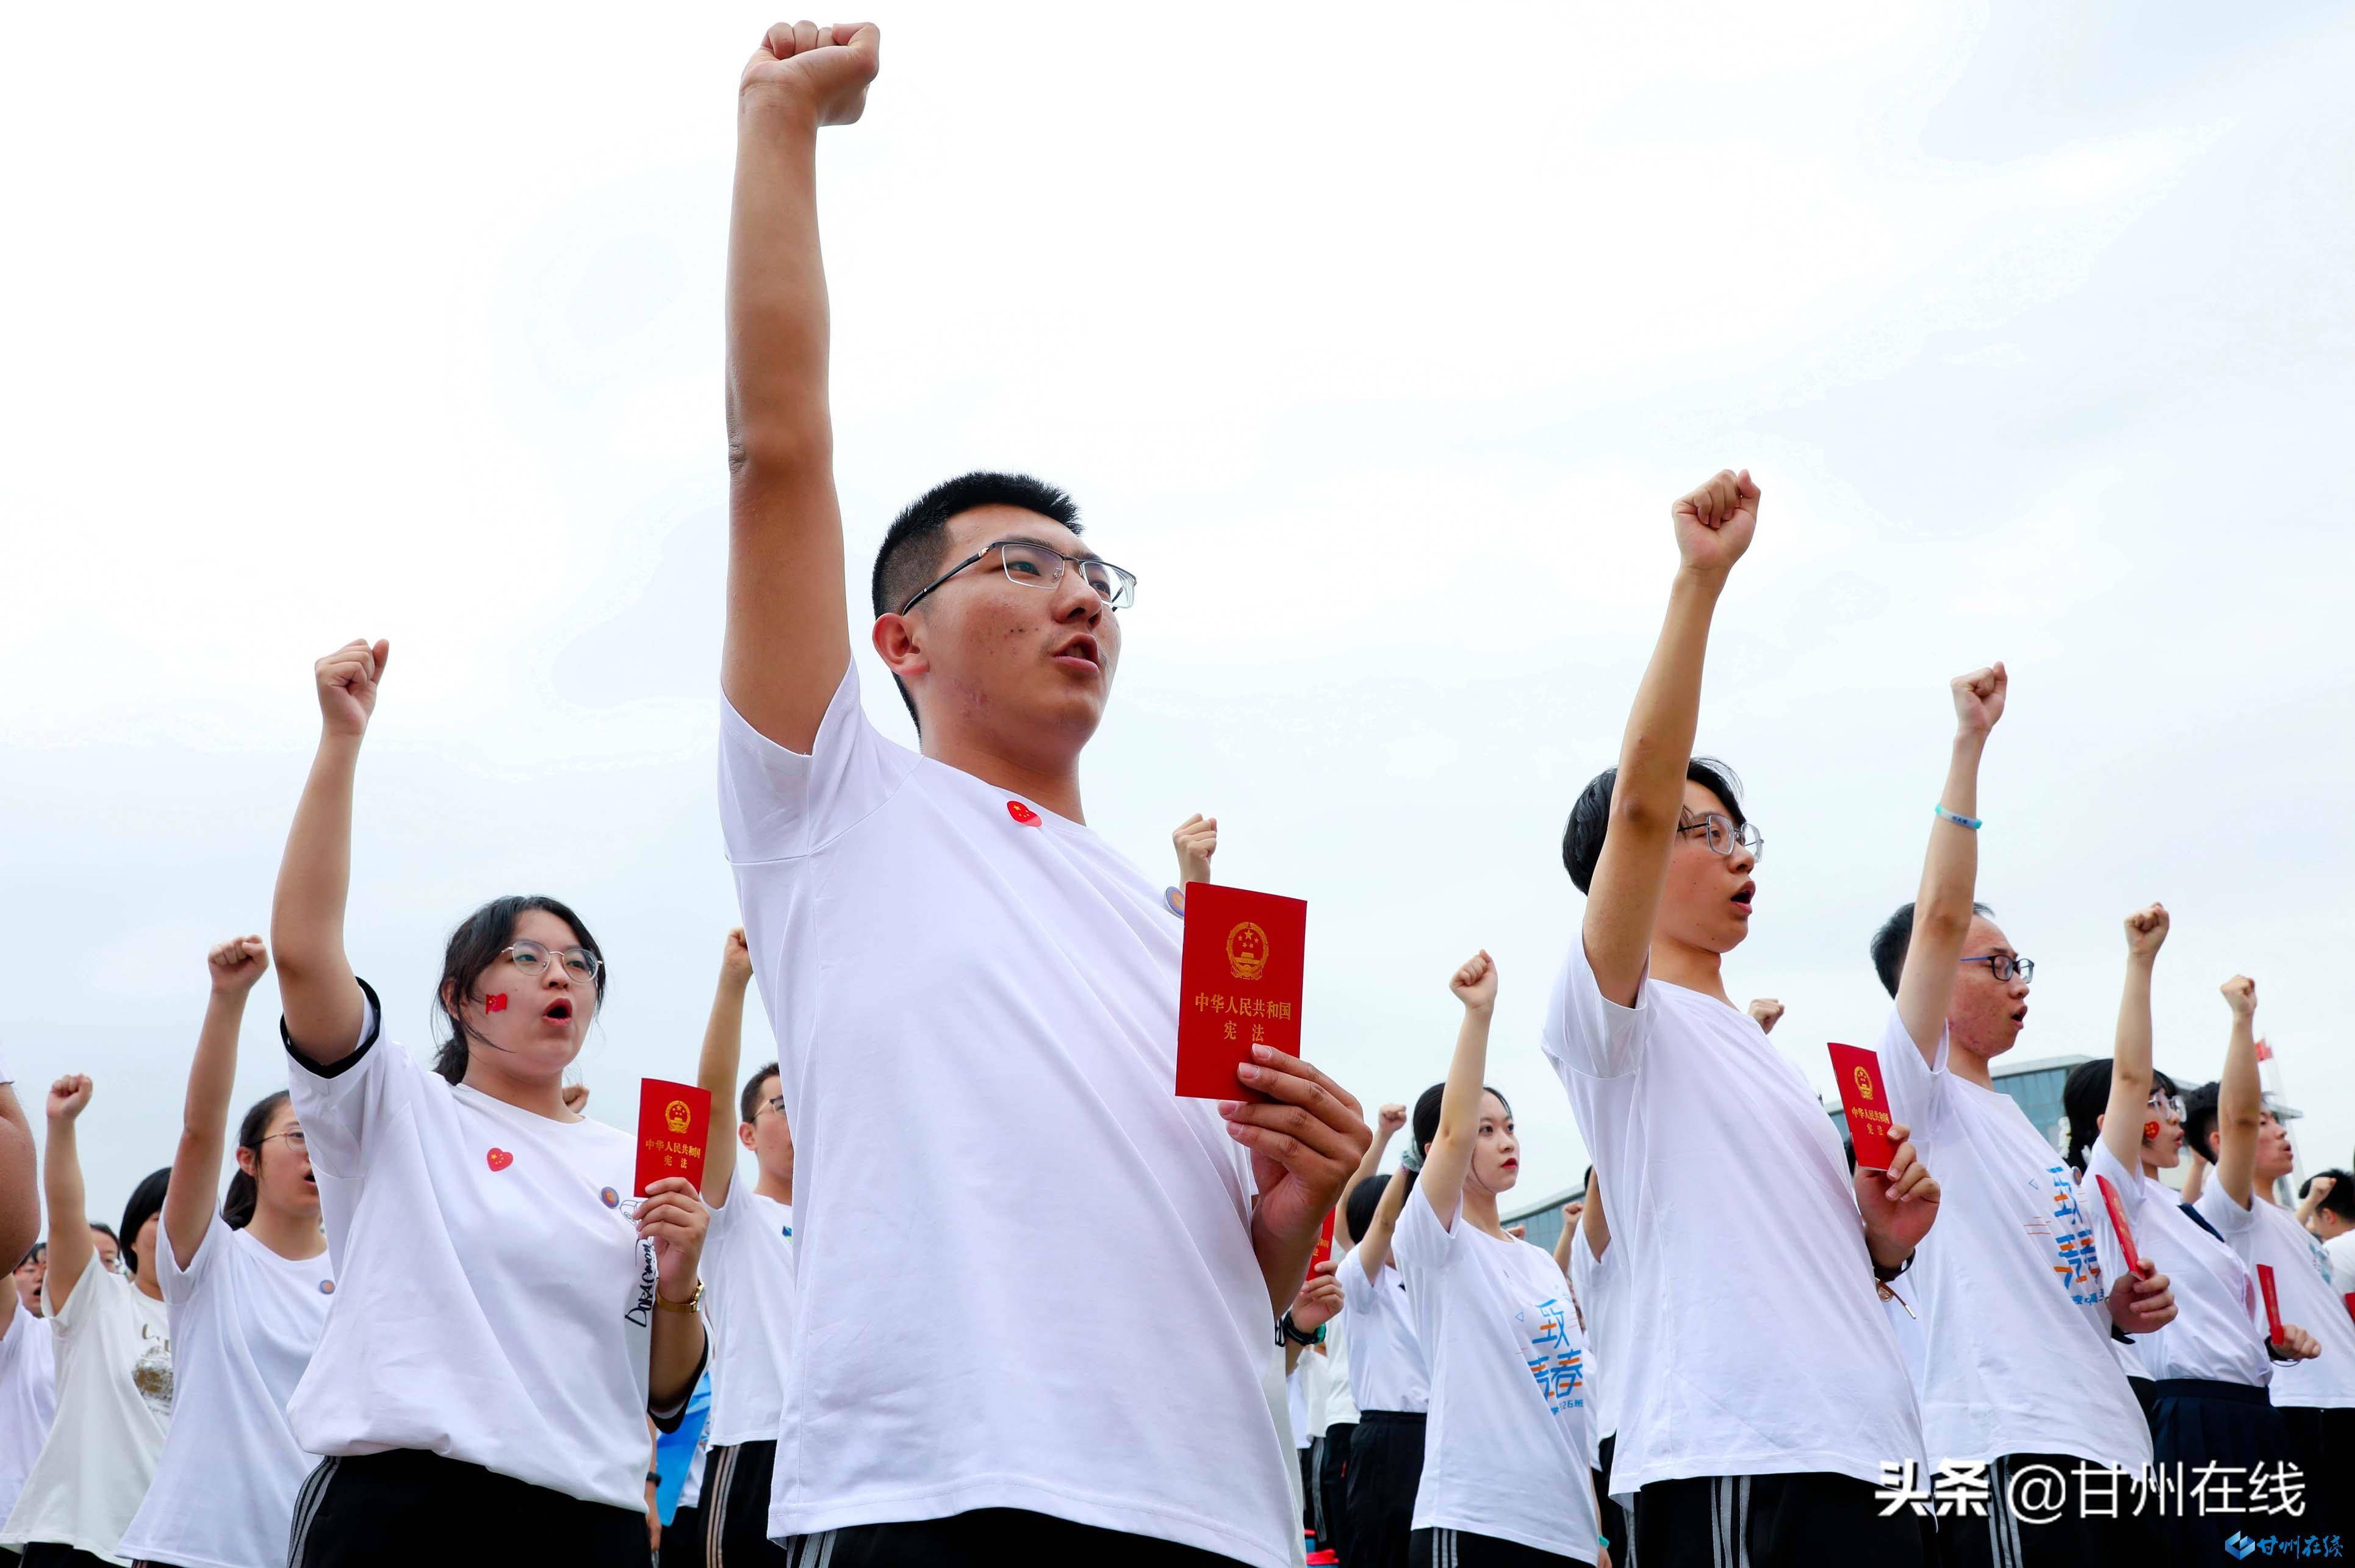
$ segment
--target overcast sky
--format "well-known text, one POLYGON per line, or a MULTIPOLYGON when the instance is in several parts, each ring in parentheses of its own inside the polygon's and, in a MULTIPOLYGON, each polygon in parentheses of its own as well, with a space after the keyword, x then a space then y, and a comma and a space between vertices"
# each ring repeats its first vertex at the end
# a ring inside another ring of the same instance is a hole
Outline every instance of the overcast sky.
MULTIPOLYGON (((866 123, 824 136, 840 482, 856 578, 893 511, 933 481, 975 465, 1031 469, 1077 495, 1099 549, 1140 575, 1118 690, 1082 773, 1090 823, 1166 880, 1170 827, 1197 809, 1222 818, 1221 878, 1309 901, 1308 1050, 1373 1106, 1435 1081, 1455 1029, 1448 971, 1485 944, 1503 973, 1490 1077, 1517 1103, 1531 1196, 1577 1179, 1583 1152, 1537 1046, 1542 994, 1580 916, 1558 852, 1568 805, 1614 752, 1673 567, 1668 502, 1721 465, 1749 465, 1766 492, 1757 539, 1718 615, 1700 743, 1738 768, 1766 839, 1753 937, 1727 964, 1729 988, 1787 1002, 1775 1043, 1828 1092, 1826 1040, 1870 1043, 1885 1013, 1865 942, 1915 882, 1951 729, 1947 678, 2000 656, 2014 678, 1983 779, 1982 894, 2040 970, 2020 1058, 2109 1051, 2128 909, 2163 898, 2177 920, 2158 970, 2158 1060, 2187 1080, 2213 1074, 2228 1031, 2218 983, 2252 973, 2313 1165, 2346 1163, 2355 1127, 2345 976, 2355 830, 2347 459, 2355 417, 2355 13, 2326 4, 1915 6, 1303 6, 1179 14, 1133 6, 893 6, 866 123)), ((744 5, 208 12, 44 7, 16 17, 0 78, 0 1046, 32 1108, 58 1072, 97 1077, 82 1141, 95 1216, 171 1156, 210 940, 265 927, 278 850, 316 734, 311 660, 355 635, 395 648, 360 781, 349 951, 421 1054, 447 931, 486 896, 544 890, 577 905, 610 955, 612 997, 583 1063, 596 1114, 628 1126, 641 1074, 689 1077, 733 901, 713 801, 724 492, 719 309, 736 73, 773 15, 744 5)), ((248 1013, 239 1104, 285 1082, 268 982, 248 1013)), ((910 733, 886 681, 868 680, 877 722, 910 733)))

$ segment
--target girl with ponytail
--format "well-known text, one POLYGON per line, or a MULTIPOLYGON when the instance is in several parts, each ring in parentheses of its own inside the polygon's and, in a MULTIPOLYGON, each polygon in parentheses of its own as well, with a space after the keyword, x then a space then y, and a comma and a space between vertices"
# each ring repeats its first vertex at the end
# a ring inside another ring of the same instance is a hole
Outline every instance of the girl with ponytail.
POLYGON ((207 955, 212 991, 187 1080, 183 1128, 162 1202, 156 1261, 171 1328, 174 1363, 173 1419, 152 1484, 116 1552, 133 1561, 262 1568, 282 1563, 297 1489, 311 1463, 292 1435, 285 1408, 321 1338, 334 1286, 316 1189, 300 1122, 283 1089, 250 1105, 238 1128, 229 1190, 217 1209, 243 1014, 250 991, 270 966, 262 939, 250 934, 218 944, 207 955))

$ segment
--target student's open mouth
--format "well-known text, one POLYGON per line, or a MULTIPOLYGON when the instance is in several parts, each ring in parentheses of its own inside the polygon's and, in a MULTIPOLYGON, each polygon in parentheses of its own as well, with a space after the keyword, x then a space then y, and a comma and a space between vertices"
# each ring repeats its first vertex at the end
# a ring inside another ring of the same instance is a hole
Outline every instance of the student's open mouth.
POLYGON ((1102 660, 1100 645, 1092 635, 1082 634, 1072 638, 1059 648, 1050 656, 1054 663, 1067 667, 1102 674, 1102 660))
POLYGON ((559 997, 549 1004, 542 1013, 544 1020, 556 1023, 569 1023, 573 1018, 572 1005, 569 998, 559 997))
POLYGON ((2024 1004, 2015 1011, 2011 1016, 2016 1026, 2023 1025, 2030 1008, 2024 1004))
POLYGON ((1742 914, 1746 916, 1751 912, 1756 887, 1753 880, 1745 883, 1732 895, 1732 901, 1742 914))

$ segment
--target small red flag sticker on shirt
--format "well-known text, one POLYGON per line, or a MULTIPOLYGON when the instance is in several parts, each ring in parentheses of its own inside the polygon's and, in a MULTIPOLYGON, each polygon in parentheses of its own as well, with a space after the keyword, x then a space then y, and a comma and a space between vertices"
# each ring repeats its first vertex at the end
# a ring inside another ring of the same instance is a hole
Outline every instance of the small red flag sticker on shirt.
POLYGON ((1006 804, 1008 814, 1016 823, 1025 826, 1039 826, 1041 820, 1038 814, 1021 801, 1009 799, 1006 804))
POLYGON ((506 1010, 508 1004, 508 996, 504 993, 491 995, 485 999, 485 1009, 486 1013, 496 1013, 506 1010))
POLYGON ((494 1172, 502 1171, 511 1166, 515 1157, 511 1152, 494 1147, 486 1152, 486 1162, 490 1170, 494 1172))
POLYGON ((1175 1093, 1181 1097, 1237 1100, 1267 1098, 1243 1085, 1236 1072, 1258 1044, 1297 1057, 1300 1044, 1300 1011, 1304 987, 1305 904, 1302 900, 1199 881, 1185 890, 1178 1005, 1175 1093))
POLYGON ((2280 1313, 2274 1269, 2271 1264, 2258 1264, 2256 1269, 2266 1317, 2269 1342, 2277 1347, 2284 1343, 2285 1330, 2280 1313))
POLYGON ((2138 1276, 2143 1274, 2143 1264, 2116 1191, 2107 1177, 2097 1173, 2094 1177, 2128 1272, 2138 1276))
POLYGON ((699 1189, 704 1169, 711 1116, 710 1091, 691 1085, 645 1078, 642 1084, 634 1195, 643 1198, 653 1182, 668 1177, 682 1177, 699 1189))
POLYGON ((1859 1169, 1887 1170, 1893 1162, 1897 1147, 1889 1135, 1892 1121, 1876 1056, 1870 1050, 1831 1042, 1828 1050, 1859 1169))

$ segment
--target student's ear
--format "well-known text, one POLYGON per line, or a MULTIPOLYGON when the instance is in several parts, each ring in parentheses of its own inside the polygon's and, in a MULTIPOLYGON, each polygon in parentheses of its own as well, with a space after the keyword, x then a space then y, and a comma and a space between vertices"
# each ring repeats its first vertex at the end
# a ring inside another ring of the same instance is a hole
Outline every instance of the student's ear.
POLYGON ((749 1152, 754 1148, 754 1130, 751 1124, 740 1122, 737 1131, 737 1136, 742 1147, 749 1152))
POLYGON ((2096 1127, 2097 1135, 2104 1129, 2105 1122, 2105 1113, 2101 1113, 2096 1115, 2096 1127))
POLYGON ((240 1146, 235 1152, 238 1166, 240 1171, 250 1177, 258 1179, 258 1157, 255 1150, 240 1146))

